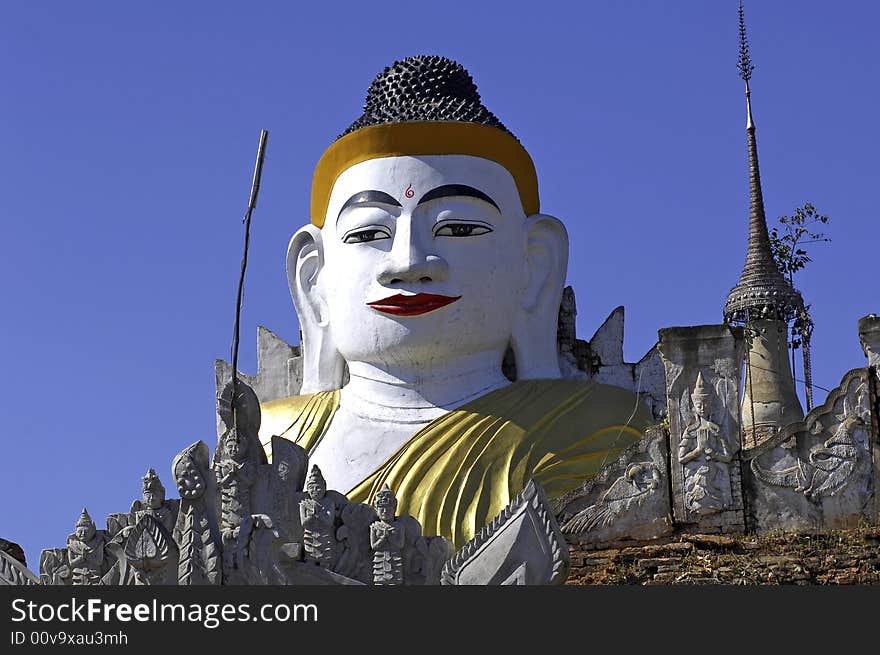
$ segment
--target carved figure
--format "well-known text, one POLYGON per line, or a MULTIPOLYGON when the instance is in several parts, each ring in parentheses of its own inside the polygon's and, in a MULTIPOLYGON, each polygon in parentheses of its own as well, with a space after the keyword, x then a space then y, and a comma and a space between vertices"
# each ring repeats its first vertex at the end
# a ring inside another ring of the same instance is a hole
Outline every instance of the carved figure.
POLYGON ((711 419, 707 405, 710 393, 707 389, 701 372, 699 372, 694 390, 691 396, 694 414, 684 428, 679 445, 679 462, 684 468, 685 496, 685 505, 688 510, 699 515, 713 514, 729 506, 732 502, 730 479, 728 464, 733 458, 720 426, 711 419))
MULTIPOLYGON (((862 385, 853 393, 848 393, 843 399, 843 412, 836 416, 838 423, 828 438, 810 448, 805 459, 799 457, 794 465, 776 470, 764 468, 757 457, 751 461, 751 468, 756 477, 766 483, 775 486, 790 487, 804 494, 810 501, 819 502, 824 496, 834 496, 850 484, 869 461, 867 446, 867 426, 864 419, 866 405, 864 401, 866 385, 862 385)), ((817 418, 811 425, 810 435, 820 438, 828 432, 817 418)))
POLYGON ((403 552, 406 540, 404 525, 395 514, 397 507, 397 500, 392 490, 386 484, 376 495, 376 499, 374 504, 378 518, 370 527, 370 545, 373 552, 373 585, 404 585, 404 563, 403 552))
POLYGON ((326 482, 318 466, 313 464, 306 483, 307 496, 299 502, 300 519, 303 530, 303 548, 305 562, 312 562, 329 569, 334 567, 338 555, 337 548, 336 534, 340 513, 346 503, 341 495, 337 493, 328 493, 326 482))
POLYGON ((96 530, 96 525, 84 507, 73 532, 68 538, 67 547, 67 553, 71 576, 71 585, 98 585, 106 568, 104 549, 105 543, 104 535, 96 530))
POLYGON ((166 491, 154 469, 150 468, 143 478, 143 492, 141 500, 135 500, 132 505, 131 512, 133 516, 132 524, 136 524, 144 515, 148 514, 153 516, 164 526, 167 531, 172 531, 175 523, 178 506, 178 502, 172 502, 166 501, 166 491))
POLYGON ((606 527, 632 507, 641 505, 647 498, 659 488, 662 481, 661 471, 651 462, 629 464, 624 475, 617 479, 602 495, 599 502, 577 513, 562 526, 562 531, 566 533, 579 534, 602 527, 606 527))
POLYGON ((808 459, 811 469, 811 475, 805 475, 797 490, 802 491, 811 501, 825 495, 833 495, 849 483, 858 464, 863 450, 854 440, 856 430, 865 426, 859 417, 850 416, 845 418, 838 426, 833 435, 822 444, 814 447, 809 452, 808 459))
POLYGON ((221 530, 225 541, 233 541, 244 518, 251 516, 251 490, 256 478, 256 465, 248 459, 248 439, 237 429, 228 429, 222 441, 223 454, 214 468, 221 499, 221 530))

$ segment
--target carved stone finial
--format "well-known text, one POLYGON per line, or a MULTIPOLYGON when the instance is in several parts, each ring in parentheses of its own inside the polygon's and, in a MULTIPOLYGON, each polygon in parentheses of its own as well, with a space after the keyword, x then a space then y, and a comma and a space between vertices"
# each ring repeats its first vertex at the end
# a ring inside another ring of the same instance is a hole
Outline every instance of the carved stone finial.
POLYGON ((92 530, 96 529, 96 525, 85 507, 82 510, 81 514, 75 525, 75 528, 89 528, 92 530))

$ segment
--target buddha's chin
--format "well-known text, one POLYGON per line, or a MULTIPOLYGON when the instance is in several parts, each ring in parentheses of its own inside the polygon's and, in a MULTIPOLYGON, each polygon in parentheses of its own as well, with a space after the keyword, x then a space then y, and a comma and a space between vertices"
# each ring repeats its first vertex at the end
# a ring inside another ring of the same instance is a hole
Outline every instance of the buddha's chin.
MULTIPOLYGON (((353 372, 359 369, 358 363, 385 371, 405 381, 427 381, 435 376, 445 378, 466 371, 470 372, 475 366, 483 366, 488 374, 496 369, 500 370, 500 364, 508 342, 507 337, 482 342, 471 340, 464 341, 460 339, 447 341, 440 340, 434 335, 425 335, 424 339, 414 334, 408 334, 399 339, 383 339, 366 344, 359 348, 340 348, 339 352, 348 363, 353 372)), ((356 345, 348 342, 347 346, 356 345)))

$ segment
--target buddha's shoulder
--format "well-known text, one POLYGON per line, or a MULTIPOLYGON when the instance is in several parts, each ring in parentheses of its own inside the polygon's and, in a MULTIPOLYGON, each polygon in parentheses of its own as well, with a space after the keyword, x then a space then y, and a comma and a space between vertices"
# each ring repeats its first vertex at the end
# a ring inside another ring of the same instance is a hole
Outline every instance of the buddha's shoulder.
POLYGON ((280 435, 290 432, 292 428, 305 422, 316 425, 325 423, 333 414, 339 403, 339 390, 285 397, 261 403, 261 420, 260 435, 280 435))
POLYGON ((636 394, 629 390, 593 381, 574 379, 540 379, 518 381, 484 396, 468 404, 465 408, 471 411, 516 419, 529 423, 550 416, 563 416, 576 421, 588 419, 592 422, 615 424, 632 420, 641 425, 648 425, 652 419, 650 408, 636 394))

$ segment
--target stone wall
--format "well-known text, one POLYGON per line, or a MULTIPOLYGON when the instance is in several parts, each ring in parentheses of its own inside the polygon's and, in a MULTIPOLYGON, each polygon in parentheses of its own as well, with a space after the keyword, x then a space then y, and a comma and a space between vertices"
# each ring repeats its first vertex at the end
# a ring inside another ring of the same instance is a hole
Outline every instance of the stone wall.
POLYGON ((571 571, 567 585, 695 585, 716 584, 739 585, 831 585, 880 584, 880 527, 863 527, 850 530, 821 533, 776 533, 760 536, 678 535, 643 543, 624 542, 608 545, 597 549, 570 538, 571 571))

